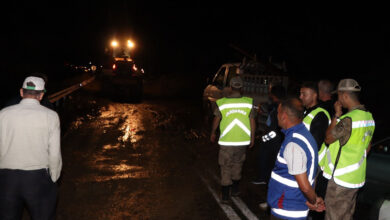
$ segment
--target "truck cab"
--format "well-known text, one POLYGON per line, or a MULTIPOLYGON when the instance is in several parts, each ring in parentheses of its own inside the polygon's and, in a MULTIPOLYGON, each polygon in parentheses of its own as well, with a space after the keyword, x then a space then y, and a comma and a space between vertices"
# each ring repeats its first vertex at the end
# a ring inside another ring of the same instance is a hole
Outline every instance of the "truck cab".
POLYGON ((227 96, 231 91, 229 83, 231 78, 235 76, 240 76, 244 82, 242 90, 243 95, 249 97, 253 98, 253 103, 256 108, 263 104, 268 102, 269 98, 268 94, 269 88, 273 85, 279 84, 283 86, 287 89, 288 83, 288 78, 286 73, 276 71, 272 71, 263 64, 256 62, 238 62, 236 63, 226 63, 221 66, 203 91, 203 109, 205 113, 206 121, 208 121, 213 117, 213 113, 216 107, 216 100, 227 96))

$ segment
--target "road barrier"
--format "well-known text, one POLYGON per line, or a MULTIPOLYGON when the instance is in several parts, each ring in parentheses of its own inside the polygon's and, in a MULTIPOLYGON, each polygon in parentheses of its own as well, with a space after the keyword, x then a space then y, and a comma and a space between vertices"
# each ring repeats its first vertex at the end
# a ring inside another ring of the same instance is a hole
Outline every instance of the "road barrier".
POLYGON ((71 93, 88 84, 94 80, 95 80, 95 76, 92 77, 87 79, 83 81, 80 83, 74 85, 62 90, 48 96, 49 101, 52 103, 53 103, 59 100, 64 97, 65 97, 71 93))

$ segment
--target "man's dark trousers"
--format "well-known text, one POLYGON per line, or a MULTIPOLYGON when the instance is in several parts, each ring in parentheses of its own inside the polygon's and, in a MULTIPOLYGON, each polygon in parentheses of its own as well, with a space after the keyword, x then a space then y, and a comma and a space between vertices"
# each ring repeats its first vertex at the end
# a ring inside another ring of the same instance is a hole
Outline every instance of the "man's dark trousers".
POLYGON ((56 184, 52 182, 49 173, 47 169, 33 170, 32 171, 20 170, 0 169, 0 219, 5 220, 12 219, 22 219, 24 204, 31 215, 31 219, 36 220, 47 220, 55 218, 55 212, 57 196, 57 188, 56 184))

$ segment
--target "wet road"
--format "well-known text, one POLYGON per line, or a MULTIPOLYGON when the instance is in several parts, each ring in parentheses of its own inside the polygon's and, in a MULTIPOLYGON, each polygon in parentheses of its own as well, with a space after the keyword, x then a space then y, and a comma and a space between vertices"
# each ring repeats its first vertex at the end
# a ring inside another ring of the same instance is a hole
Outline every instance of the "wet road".
POLYGON ((185 138, 182 132, 186 130, 183 122, 174 122, 179 114, 185 118, 188 113, 184 109, 166 108, 160 104, 148 103, 137 104, 115 103, 111 102, 104 105, 96 104, 97 111, 95 115, 88 115, 74 121, 71 128, 63 139, 63 146, 64 167, 60 185, 60 194, 58 208, 58 219, 223 219, 217 205, 196 174, 194 165, 196 158, 186 150, 185 138))

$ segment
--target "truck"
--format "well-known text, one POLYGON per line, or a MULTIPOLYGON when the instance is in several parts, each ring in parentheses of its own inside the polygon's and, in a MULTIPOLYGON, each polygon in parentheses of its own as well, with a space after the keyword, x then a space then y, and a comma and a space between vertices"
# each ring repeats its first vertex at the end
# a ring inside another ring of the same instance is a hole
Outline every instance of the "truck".
POLYGON ((114 57, 112 65, 112 70, 107 73, 105 82, 106 81, 105 85, 108 87, 107 90, 109 94, 116 98, 128 101, 129 100, 138 102, 142 100, 143 92, 144 70, 136 65, 133 59, 126 56, 121 57, 114 57))
MULTIPOLYGON (((252 57, 248 62, 245 56, 242 61, 243 62, 229 63, 222 64, 212 79, 207 85, 203 92, 203 101, 204 120, 208 123, 212 120, 214 111, 216 107, 216 100, 227 96, 231 91, 229 83, 231 78, 235 76, 240 76, 243 80, 244 84, 242 90, 244 96, 253 98, 253 103, 256 109, 261 109, 258 121, 258 123, 264 124, 268 113, 267 110, 266 105, 269 99, 269 90, 272 85, 278 84, 284 86, 287 92, 289 81, 287 72, 282 69, 280 69, 271 63, 266 63, 258 61, 252 57)), ((265 126, 258 126, 258 129, 263 129, 265 126)))

